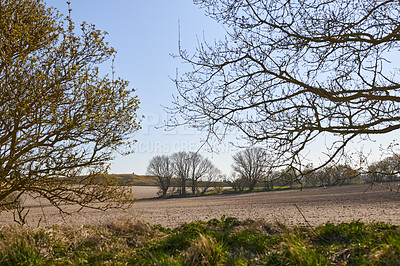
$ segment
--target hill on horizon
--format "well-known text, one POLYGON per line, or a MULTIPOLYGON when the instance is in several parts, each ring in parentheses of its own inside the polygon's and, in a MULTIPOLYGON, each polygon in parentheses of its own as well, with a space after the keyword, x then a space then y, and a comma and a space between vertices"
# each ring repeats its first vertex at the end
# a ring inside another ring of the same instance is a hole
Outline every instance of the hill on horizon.
POLYGON ((158 186, 156 177, 147 175, 127 174, 111 174, 108 176, 118 178, 118 184, 121 185, 146 186, 158 186))

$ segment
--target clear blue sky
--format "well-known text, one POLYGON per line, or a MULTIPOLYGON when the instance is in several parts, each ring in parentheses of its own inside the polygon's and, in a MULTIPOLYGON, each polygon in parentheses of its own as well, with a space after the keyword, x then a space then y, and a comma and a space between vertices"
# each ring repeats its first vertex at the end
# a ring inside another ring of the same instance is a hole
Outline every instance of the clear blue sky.
MULTIPOLYGON (((115 63, 116 75, 130 82, 130 86, 136 89, 136 93, 141 101, 139 116, 145 115, 142 124, 143 129, 137 133, 135 137, 138 141, 133 154, 126 156, 117 155, 112 165, 111 173, 128 173, 145 174, 148 162, 153 156, 161 154, 169 154, 183 150, 196 150, 200 145, 203 134, 187 128, 179 128, 170 132, 158 128, 168 118, 162 106, 171 106, 172 95, 176 94, 176 87, 169 77, 174 77, 177 70, 181 73, 189 66, 178 59, 174 58, 169 54, 176 54, 178 50, 178 39, 180 34, 182 46, 189 51, 194 51, 197 45, 197 38, 202 39, 204 35, 210 41, 223 37, 224 32, 223 28, 211 19, 205 16, 204 12, 190 0, 157 0, 149 1, 127 0, 70 0, 72 11, 71 17, 78 26, 82 21, 95 24, 97 28, 108 32, 107 41, 118 51, 115 63)), ((235 152, 222 145, 220 154, 209 154, 205 151, 200 152, 209 158, 224 173, 229 174, 231 167, 231 154, 235 152)), ((65 0, 46 0, 47 5, 57 8, 62 14, 67 15, 68 6, 65 0)), ((105 67, 111 71, 111 63, 106 63, 105 67)))
MULTIPOLYGON (((202 39, 204 35, 207 40, 212 41, 223 37, 224 29, 211 19, 205 16, 204 12, 190 0, 154 0, 150 1, 128 0, 70 0, 73 20, 77 25, 84 21, 95 24, 97 28, 108 32, 108 41, 118 52, 115 63, 116 75, 130 82, 130 86, 135 88, 141 102, 139 114, 145 116, 142 122, 143 129, 134 136, 138 141, 133 154, 126 156, 117 155, 112 164, 111 173, 128 173, 145 174, 148 162, 154 155, 167 154, 183 150, 196 150, 200 145, 203 134, 186 128, 179 128, 168 133, 162 129, 156 129, 168 118, 162 106, 171 106, 172 95, 176 93, 176 87, 169 77, 174 77, 177 70, 182 74, 189 66, 180 60, 172 58, 170 54, 177 53, 178 47, 179 26, 182 46, 190 52, 197 48, 197 38, 202 39)), ((396 139, 397 132, 392 134, 374 138, 376 142, 370 142, 366 145, 355 142, 353 152, 361 150, 366 154, 371 153, 372 160, 380 158, 379 147, 386 147, 392 140, 396 139)), ((210 154, 205 151, 200 152, 211 160, 223 173, 229 174, 231 170, 231 155, 238 150, 226 145, 220 147, 221 152, 217 154, 210 154)), ((325 145, 322 141, 310 146, 308 156, 315 162, 319 161, 319 157, 325 145)), ((68 7, 65 0, 47 0, 47 5, 56 7, 66 16, 68 7)), ((111 63, 107 66, 111 73, 111 63)))

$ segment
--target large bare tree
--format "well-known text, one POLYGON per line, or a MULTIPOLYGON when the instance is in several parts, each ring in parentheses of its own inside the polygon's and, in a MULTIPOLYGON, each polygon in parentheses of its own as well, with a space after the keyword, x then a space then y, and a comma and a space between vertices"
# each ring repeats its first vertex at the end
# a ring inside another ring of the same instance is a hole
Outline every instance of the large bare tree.
MULTIPOLYGON (((195 194, 197 191, 199 181, 201 180, 206 183, 216 179, 219 172, 219 170, 212 164, 210 160, 197 153, 193 152, 189 152, 187 157, 190 165, 190 176, 192 193, 195 194)), ((203 185, 208 185, 207 183, 203 185)))
POLYGON ((400 98, 399 65, 396 59, 400 44, 400 2, 396 0, 357 0, 296 0, 292 1, 258 0, 233 1, 229 0, 197 0, 197 4, 206 10, 207 15, 223 25, 227 31, 226 38, 214 43, 203 42, 193 55, 180 48, 180 56, 192 66, 193 70, 178 76, 176 82, 179 94, 175 101, 173 112, 182 118, 182 122, 206 131, 220 139, 233 130, 238 130, 244 138, 253 144, 262 143, 276 155, 274 160, 277 165, 296 167, 300 173, 307 146, 320 136, 328 136, 327 157, 316 169, 338 160, 346 146, 357 137, 389 133, 400 128, 400 98))
POLYGON ((179 185, 179 193, 180 195, 184 195, 186 194, 187 184, 190 174, 190 163, 188 159, 188 155, 186 152, 180 151, 182 152, 177 152, 171 155, 171 159, 173 163, 175 177, 178 179, 179 185))
MULTIPOLYGON (((186 193, 187 183, 185 182, 189 181, 192 192, 194 194, 196 193, 198 188, 198 184, 201 180, 206 183, 216 179, 215 175, 219 175, 219 170, 206 158, 199 154, 195 152, 183 152, 178 152, 171 155, 171 159, 173 163, 174 171, 175 176, 177 177, 180 183, 180 188, 179 192, 183 195, 186 193)), ((208 188, 205 188, 204 192, 208 188)))
POLYGON ((258 182, 266 179, 269 172, 268 161, 268 157, 264 149, 257 147, 251 147, 238 152, 233 156, 234 163, 232 167, 233 171, 237 173, 239 178, 246 183, 250 191, 252 191, 258 182))
POLYGON ((43 197, 62 211, 64 204, 73 203, 103 209, 130 201, 131 197, 127 190, 117 186, 116 180, 108 178, 106 174, 111 160, 115 151, 129 152, 133 143, 132 134, 139 129, 136 114, 139 102, 128 87, 128 82, 118 78, 114 79, 99 74, 98 66, 112 57, 116 51, 105 42, 105 34, 96 29, 94 25, 82 24, 78 31, 70 18, 59 15, 56 10, 46 7, 42 0, 33 1, 25 0, 5 0, 0 2, 0 188, 0 205, 15 205, 23 194, 29 194, 34 197, 43 197))

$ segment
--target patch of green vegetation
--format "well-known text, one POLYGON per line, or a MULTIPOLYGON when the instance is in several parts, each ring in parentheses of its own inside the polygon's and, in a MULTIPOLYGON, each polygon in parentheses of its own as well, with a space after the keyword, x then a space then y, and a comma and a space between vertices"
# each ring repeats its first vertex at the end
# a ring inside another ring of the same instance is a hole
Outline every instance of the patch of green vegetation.
POLYGON ((233 191, 233 189, 225 189, 220 191, 213 189, 211 190, 206 191, 204 194, 201 195, 207 195, 207 196, 211 195, 215 195, 222 194, 224 191, 229 190, 233 191))
POLYGON ((270 223, 260 220, 248 220, 240 221, 236 218, 223 216, 219 219, 213 219, 206 222, 198 221, 182 225, 174 229, 166 228, 160 225, 151 225, 138 221, 121 221, 102 226, 64 227, 57 226, 41 228, 5 227, 0 228, 0 265, 63 265, 67 264, 102 265, 108 264, 119 265, 257 265, 263 264, 272 265, 330 265, 334 264, 345 265, 399 265, 400 257, 400 227, 384 223, 375 223, 367 224, 357 221, 335 225, 330 223, 313 228, 297 226, 289 227, 279 223, 270 223))
POLYGON ((33 246, 29 244, 25 238, 21 237, 22 238, 17 238, 11 243, 9 247, 0 254, 0 265, 39 265, 44 264, 45 260, 40 254, 38 250, 33 246))
POLYGON ((113 174, 109 175, 109 177, 116 178, 118 185, 123 186, 133 186, 131 185, 140 186, 158 186, 157 178, 153 176, 142 175, 128 174, 113 174))

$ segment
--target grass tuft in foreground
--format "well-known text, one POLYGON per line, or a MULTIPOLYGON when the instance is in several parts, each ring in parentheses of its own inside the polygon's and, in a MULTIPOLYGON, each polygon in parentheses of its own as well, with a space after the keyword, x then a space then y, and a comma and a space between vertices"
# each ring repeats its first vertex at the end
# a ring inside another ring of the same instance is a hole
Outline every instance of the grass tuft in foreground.
POLYGON ((70 264, 99 265, 111 264, 116 265, 258 265, 262 264, 275 265, 329 265, 333 264, 380 265, 400 265, 400 227, 382 223, 365 224, 359 221, 344 223, 338 225, 326 224, 312 229, 300 226, 288 227, 279 223, 270 224, 264 221, 245 220, 241 222, 235 218, 224 216, 220 219, 214 219, 207 222, 199 221, 183 225, 174 229, 165 228, 159 225, 151 225, 138 221, 125 220, 102 226, 61 227, 57 226, 42 228, 4 227, 0 229, 0 265, 66 265, 70 264))

